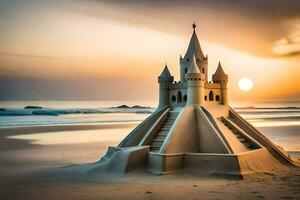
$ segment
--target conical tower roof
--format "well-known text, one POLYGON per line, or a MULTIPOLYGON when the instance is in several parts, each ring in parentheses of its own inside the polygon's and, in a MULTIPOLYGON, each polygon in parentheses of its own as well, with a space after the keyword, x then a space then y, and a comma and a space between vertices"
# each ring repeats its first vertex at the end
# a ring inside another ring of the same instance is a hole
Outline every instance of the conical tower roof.
POLYGON ((188 71, 187 73, 195 73, 193 74, 198 73, 200 74, 201 73, 199 69, 196 64, 196 62, 195 55, 193 55, 189 70, 188 71))
POLYGON ((217 68, 217 69, 215 73, 215 75, 225 75, 225 73, 221 65, 220 60, 217 68))
POLYGON ((205 59, 205 57, 202 50, 198 39, 196 33, 195 29, 196 27, 195 22, 193 25, 193 33, 191 38, 190 41, 187 51, 184 57, 185 59, 190 58, 192 58, 193 55, 195 55, 196 59, 201 59, 201 60, 205 59))
POLYGON ((160 77, 171 77, 171 74, 168 68, 167 64, 166 64, 161 74, 160 73, 160 77))

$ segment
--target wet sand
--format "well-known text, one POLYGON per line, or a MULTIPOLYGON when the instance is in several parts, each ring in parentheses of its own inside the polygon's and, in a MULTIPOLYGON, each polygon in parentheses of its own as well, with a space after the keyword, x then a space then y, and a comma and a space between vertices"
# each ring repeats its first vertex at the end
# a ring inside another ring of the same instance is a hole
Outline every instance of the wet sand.
POLYGON ((70 172, 64 166, 77 163, 89 163, 97 161, 105 152, 108 145, 115 145, 119 143, 122 138, 114 137, 110 140, 102 141, 98 140, 94 142, 92 140, 79 143, 64 143, 60 141, 55 144, 40 144, 39 141, 33 141, 21 139, 7 139, 11 136, 41 133, 45 134, 71 130, 76 131, 82 130, 87 131, 92 131, 99 130, 99 138, 101 135, 101 130, 106 129, 132 129, 137 124, 129 123, 121 124, 103 124, 81 125, 50 126, 34 127, 12 128, 0 128, 0 199, 94 199, 207 199, 300 199, 300 170, 293 170, 289 173, 273 175, 269 175, 259 180, 249 180, 243 181, 225 177, 207 176, 197 176, 186 174, 178 174, 162 176, 158 176, 142 171, 127 174, 117 178, 111 177, 105 179, 102 177, 87 178, 80 176, 75 172, 70 172))
POLYGON ((300 126, 298 125, 290 125, 292 126, 288 126, 268 127, 258 127, 259 132, 260 131, 264 134, 272 141, 278 145, 283 146, 285 151, 290 151, 299 150, 300 148, 300 126))

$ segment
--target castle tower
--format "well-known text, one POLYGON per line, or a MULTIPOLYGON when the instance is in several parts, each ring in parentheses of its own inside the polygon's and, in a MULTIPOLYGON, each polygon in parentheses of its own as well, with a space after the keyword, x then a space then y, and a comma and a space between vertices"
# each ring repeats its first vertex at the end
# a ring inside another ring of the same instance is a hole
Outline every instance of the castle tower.
POLYGON ((186 75, 185 75, 187 83, 187 105, 191 105, 196 104, 202 105, 203 104, 204 94, 204 83, 205 75, 202 73, 200 71, 196 64, 195 56, 193 56, 192 59, 192 61, 189 67, 189 69, 186 75))
POLYGON ((225 73, 222 67, 220 62, 219 61, 218 67, 216 71, 212 76, 212 79, 214 83, 219 83, 221 87, 221 101, 223 105, 228 105, 228 98, 227 91, 228 75, 226 74, 225 73))
POLYGON ((197 37, 195 29, 196 28, 196 24, 194 22, 193 27, 193 33, 187 50, 184 57, 180 56, 180 81, 185 82, 185 75, 188 71, 192 61, 194 55, 195 57, 196 65, 199 69, 200 73, 203 73, 205 76, 205 82, 208 82, 208 60, 207 56, 204 56, 204 55, 197 37))
POLYGON ((159 103, 158 107, 160 107, 160 108, 169 106, 169 85, 173 82, 174 78, 169 71, 169 70, 166 64, 162 72, 158 78, 159 88, 159 103))

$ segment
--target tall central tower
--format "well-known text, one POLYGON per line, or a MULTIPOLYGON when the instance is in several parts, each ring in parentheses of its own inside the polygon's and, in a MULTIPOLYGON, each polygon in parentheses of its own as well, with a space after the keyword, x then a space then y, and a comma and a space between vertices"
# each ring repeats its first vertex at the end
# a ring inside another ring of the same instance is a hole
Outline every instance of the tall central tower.
POLYGON ((181 82, 185 82, 186 81, 185 76, 189 70, 189 68, 191 65, 193 61, 193 58, 194 56, 196 60, 196 64, 199 69, 200 73, 204 74, 205 80, 203 81, 208 82, 208 60, 207 56, 204 56, 204 55, 197 37, 195 29, 196 28, 196 24, 194 22, 193 26, 193 30, 192 37, 191 37, 189 45, 184 57, 180 56, 180 80, 181 82))

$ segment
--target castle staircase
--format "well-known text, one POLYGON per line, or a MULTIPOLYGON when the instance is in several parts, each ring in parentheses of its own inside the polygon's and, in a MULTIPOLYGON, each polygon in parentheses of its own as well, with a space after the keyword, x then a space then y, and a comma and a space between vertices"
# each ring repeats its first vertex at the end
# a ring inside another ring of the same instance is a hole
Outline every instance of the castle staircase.
POLYGON ((257 142, 256 142, 241 129, 236 125, 229 119, 227 118, 221 117, 221 121, 235 136, 243 145, 246 149, 250 151, 250 150, 254 150, 260 148, 260 144, 259 146, 257 142))
POLYGON ((294 167, 295 166, 300 166, 299 160, 296 159, 291 157, 279 148, 272 142, 259 131, 256 128, 241 117, 230 107, 229 110, 229 118, 233 123, 238 124, 238 125, 241 129, 245 131, 253 138, 266 148, 267 148, 270 153, 281 162, 284 164, 287 164, 294 167))
POLYGON ((175 121, 179 114, 179 112, 171 111, 169 111, 166 119, 162 125, 161 126, 156 135, 152 141, 150 145, 150 151, 154 152, 158 152, 160 149, 168 134, 175 121))

